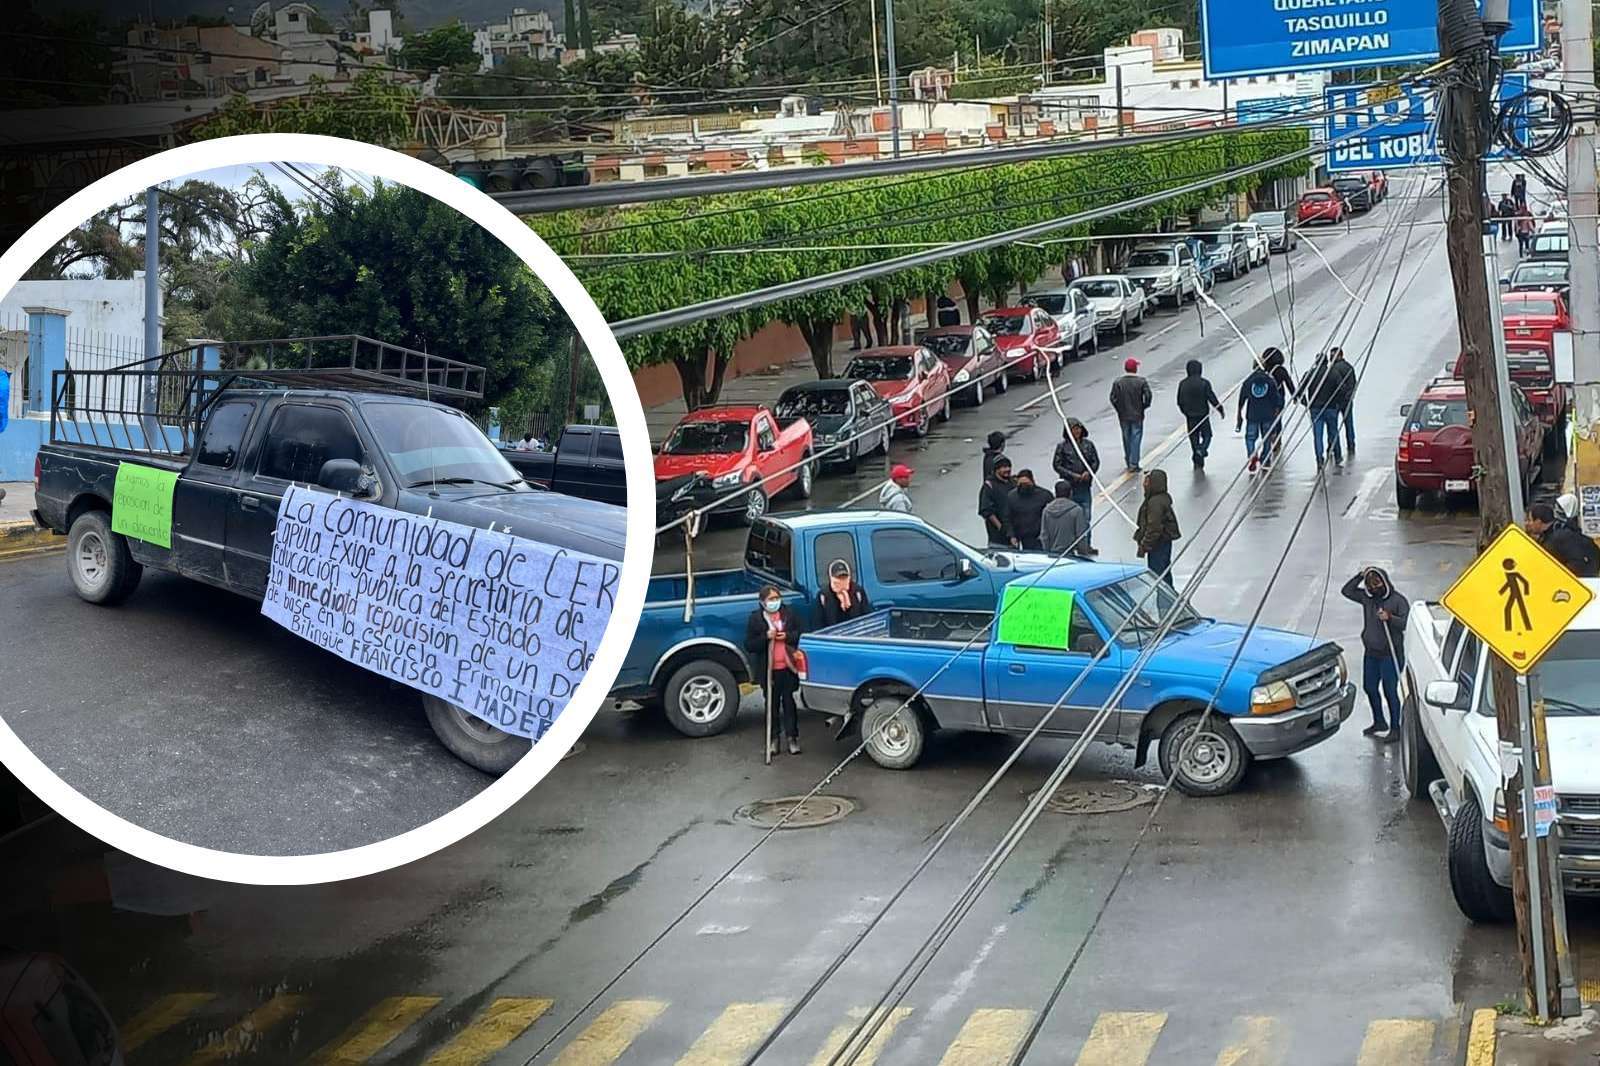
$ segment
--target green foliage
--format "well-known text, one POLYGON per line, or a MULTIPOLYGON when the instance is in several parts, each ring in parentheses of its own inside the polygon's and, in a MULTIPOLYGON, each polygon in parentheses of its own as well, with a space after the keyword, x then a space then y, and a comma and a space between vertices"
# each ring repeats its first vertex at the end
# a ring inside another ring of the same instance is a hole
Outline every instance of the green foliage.
POLYGON ((962 66, 960 79, 949 90, 949 98, 957 100, 984 100, 1031 91, 1038 87, 1041 73, 1036 69, 1019 72, 1016 67, 1002 63, 999 59, 985 57, 981 64, 962 66))
POLYGON ((348 90, 335 94, 322 79, 313 78, 306 94, 258 107, 242 94, 233 95, 219 112, 198 124, 191 133, 195 140, 240 134, 270 132, 318 133, 387 146, 403 144, 410 136, 413 95, 407 88, 389 82, 381 72, 370 70, 357 74, 348 90))
POLYGON ((477 67, 477 57, 473 49, 473 32, 459 21, 452 21, 423 32, 412 34, 406 37, 399 55, 400 64, 408 69, 423 72, 477 67))

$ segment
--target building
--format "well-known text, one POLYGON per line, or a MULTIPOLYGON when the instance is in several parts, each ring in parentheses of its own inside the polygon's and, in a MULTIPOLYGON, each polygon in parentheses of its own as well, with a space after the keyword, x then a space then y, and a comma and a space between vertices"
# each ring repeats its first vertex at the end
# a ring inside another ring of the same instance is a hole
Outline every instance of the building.
POLYGON ((560 60, 565 49, 565 37, 557 31, 550 15, 544 11, 529 11, 521 7, 513 9, 505 21, 492 24, 474 31, 474 51, 479 55, 480 71, 487 72, 503 64, 508 58, 521 57, 536 60, 560 60))
POLYGON ((288 52, 273 41, 257 38, 233 26, 208 27, 186 26, 163 27, 141 22, 126 31, 127 47, 112 64, 112 103, 124 103, 220 96, 278 84, 285 78, 283 62, 288 52))
MULTIPOLYGON (((596 55, 616 54, 639 51, 641 40, 637 34, 614 32, 611 36, 595 45, 594 50, 596 55)), ((562 53, 560 59, 561 65, 567 65, 585 58, 587 52, 581 48, 569 48, 562 53)))
POLYGON ((354 36, 357 49, 363 53, 384 55, 393 50, 398 50, 402 43, 401 38, 394 32, 393 13, 386 9, 375 9, 366 12, 368 26, 365 31, 357 31, 354 36))

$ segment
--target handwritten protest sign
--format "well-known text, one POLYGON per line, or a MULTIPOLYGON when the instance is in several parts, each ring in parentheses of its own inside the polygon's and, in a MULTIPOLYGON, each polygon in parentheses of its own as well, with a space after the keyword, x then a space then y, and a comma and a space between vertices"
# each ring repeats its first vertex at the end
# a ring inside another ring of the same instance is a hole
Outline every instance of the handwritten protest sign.
POLYGON ((1060 649, 1067 649, 1073 598, 1073 591, 1052 588, 1024 587, 1015 584, 1005 587, 997 637, 998 642, 1021 646, 1060 649))
POLYGON ((411 514, 295 486, 284 497, 278 515, 270 575, 262 613, 298 635, 361 666, 449 701, 507 732, 537 740, 556 719, 588 669, 611 614, 619 570, 616 563, 496 532, 411 514))
POLYGON ((178 473, 127 462, 120 462, 115 479, 111 529, 116 533, 171 549, 172 503, 178 473))

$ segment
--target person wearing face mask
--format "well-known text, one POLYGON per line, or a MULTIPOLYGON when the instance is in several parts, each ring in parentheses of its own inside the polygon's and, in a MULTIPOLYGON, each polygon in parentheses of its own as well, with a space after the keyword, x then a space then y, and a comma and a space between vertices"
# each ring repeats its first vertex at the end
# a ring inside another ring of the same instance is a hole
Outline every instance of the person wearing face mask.
POLYGON ((1036 485, 1031 469, 1023 469, 1016 474, 1015 485, 1008 502, 1007 509, 1011 524, 1011 535, 1016 546, 1025 551, 1042 551, 1041 535, 1043 511, 1053 499, 1052 495, 1036 485))
POLYGON ((980 490, 978 501, 978 513, 985 525, 988 546, 1008 548, 1014 546, 1008 510, 1013 483, 1011 475, 1012 463, 1008 457, 999 454, 993 463, 992 470, 980 490))
POLYGON ((828 584, 818 595, 816 617, 821 627, 825 628, 870 613, 872 609, 865 591, 854 580, 848 563, 843 560, 834 560, 828 568, 828 584))
POLYGON ((1362 732, 1367 736, 1381 735, 1383 743, 1393 743, 1400 738, 1401 706, 1398 690, 1398 676, 1404 665, 1404 639, 1409 602, 1394 588, 1385 570, 1368 566, 1350 578, 1340 591, 1344 597, 1361 605, 1363 610, 1363 687, 1373 715, 1373 724, 1362 732), (1386 727, 1382 699, 1388 699, 1389 717, 1386 727))
POLYGON ((757 608, 748 619, 745 645, 758 672, 757 683, 761 685, 769 714, 768 756, 778 754, 779 734, 787 736, 789 753, 797 755, 801 752, 798 735, 798 710, 795 697, 799 684, 796 659, 802 627, 794 611, 783 603, 780 590, 775 586, 767 585, 760 591, 757 608))

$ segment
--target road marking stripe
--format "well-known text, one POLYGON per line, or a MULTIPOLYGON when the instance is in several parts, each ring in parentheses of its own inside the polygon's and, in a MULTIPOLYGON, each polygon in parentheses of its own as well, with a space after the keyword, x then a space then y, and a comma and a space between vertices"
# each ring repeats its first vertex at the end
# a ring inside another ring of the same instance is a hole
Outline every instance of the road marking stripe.
POLYGON ((940 1066, 991 1066, 1008 1060, 1021 1042, 1033 1020, 1034 1011, 1023 1009, 983 1008, 973 1011, 940 1061, 940 1066))
MULTIPOLYGON (((1027 410, 1039 404, 1049 401, 1051 397, 1051 390, 1047 389, 1038 396, 1018 406, 1015 410, 1020 411, 1027 410)), ((1055 388, 1054 392, 1057 397, 1062 397, 1071 386, 1071 382, 1061 381, 1055 388)))
POLYGON ((124 1054, 130 1054, 136 1049, 184 1020, 201 1007, 215 998, 214 993, 175 993, 160 998, 140 1012, 121 1028, 120 1039, 124 1054))
POLYGON ((188 1066, 203 1066, 247 1054, 255 1050, 264 1035, 297 1012, 305 1001, 305 997, 284 993, 278 993, 245 1016, 240 1022, 216 1036, 187 1060, 188 1066))
POLYGON ((427 1066, 477 1066, 508 1045, 543 1015, 553 1003, 552 999, 540 998, 503 997, 497 999, 481 1014, 472 1021, 446 1046, 426 1060, 427 1066))
POLYGON ((1496 1046, 1496 1031, 1497 1011, 1490 1008, 1474 1010, 1469 1033, 1464 1066, 1494 1066, 1496 1046))
POLYGON ((1234 1025, 1239 1034, 1238 1039, 1223 1049, 1216 1061, 1216 1066, 1273 1066, 1283 1060, 1283 1042, 1282 1033, 1275 1018, 1263 1016, 1243 1016, 1236 1019, 1234 1025))
POLYGON ((783 1003, 770 1001, 761 1003, 735 1003, 726 1008, 678 1061, 678 1066, 725 1066, 742 1061, 746 1055, 781 1019, 785 1009, 783 1003))
POLYGON ((1357 1066, 1403 1066, 1426 1063, 1431 1050, 1435 1028, 1435 1022, 1421 1019, 1384 1019, 1369 1023, 1357 1060, 1357 1066))
POLYGON ((603 1066, 614 1062, 630 1047, 633 1042, 667 1007, 666 1001, 649 999, 617 1001, 593 1020, 572 1043, 568 1045, 554 1061, 553 1066, 603 1066))
MULTIPOLYGON (((898 1007, 890 1011, 875 1034, 854 1060, 854 1066, 874 1066, 895 1029, 911 1012, 910 1008, 898 1007)), ((836 1027, 812 1061, 811 1066, 826 1066, 841 1049, 859 1021, 867 1012, 861 1008, 855 1008, 850 1012, 851 1020, 836 1027)))
POLYGON ((364 1063, 394 1040, 442 1000, 437 996, 396 996, 382 999, 312 1060, 322 1066, 353 1066, 364 1063))
POLYGON ((1142 1066, 1148 1059, 1167 1019, 1164 1012, 1103 1012, 1097 1018, 1089 1036, 1076 1061, 1077 1066, 1142 1066))

